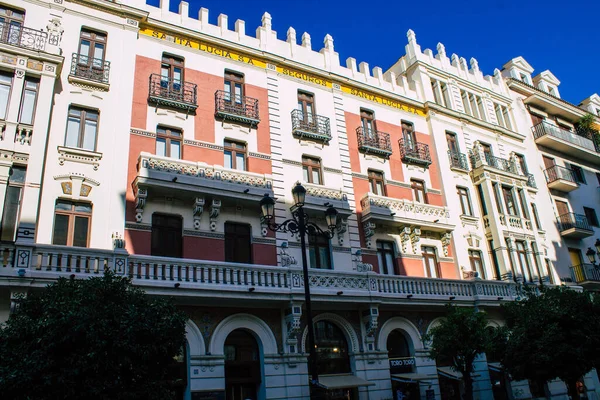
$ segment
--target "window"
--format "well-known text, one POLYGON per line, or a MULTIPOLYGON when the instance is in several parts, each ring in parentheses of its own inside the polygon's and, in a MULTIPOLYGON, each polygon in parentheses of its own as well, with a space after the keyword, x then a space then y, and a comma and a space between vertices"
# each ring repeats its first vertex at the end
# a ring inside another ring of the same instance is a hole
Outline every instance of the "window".
POLYGON ((600 226, 598 220, 597 215, 595 211, 595 209, 587 207, 583 207, 584 213, 587 219, 591 226, 598 227, 600 226))
POLYGON ((580 166, 572 165, 571 163, 570 167, 573 173, 573 176, 575 180, 575 182, 582 184, 586 184, 585 175, 583 170, 580 166))
POLYGON ((482 258, 481 252, 477 250, 470 250, 468 251, 470 263, 472 271, 474 271, 478 273, 480 278, 482 279, 486 279, 485 270, 482 258))
POLYGON ((71 106, 69 110, 65 143, 66 147, 82 148, 86 150, 95 151, 96 147, 96 143, 98 123, 99 116, 97 111, 71 106))
POLYGON ((527 281, 532 281, 532 276, 529 261, 527 254, 526 246, 525 242, 521 241, 516 241, 516 249, 520 267, 524 278, 527 281))
POLYGON ((547 85, 548 93, 553 96, 555 96, 555 88, 551 86, 547 85))
POLYGON ((462 213, 464 215, 471 216, 473 215, 470 197, 468 189, 463 187, 458 187, 457 185, 457 191, 461 205, 462 213))
POLYGON ((535 224, 537 229, 540 230, 542 230, 537 208, 536 204, 532 202, 533 203, 530 203, 532 210, 533 215, 535 224))
POLYGON ((395 274, 395 257, 394 246, 393 242, 387 241, 377 241, 377 254, 380 274, 392 275, 395 274))
POLYGON ((321 163, 320 159, 304 156, 302 157, 303 177, 305 182, 319 185, 323 184, 322 182, 321 163))
POLYGON ((480 143, 483 150, 484 156, 487 163, 489 164, 492 162, 492 158, 493 154, 492 149, 490 145, 485 143, 480 143))
POLYGON ((181 145, 182 133, 180 130, 172 128, 162 127, 157 127, 156 148, 156 155, 173 158, 180 159, 181 157, 181 145))
POLYGON ((453 132, 446 131, 446 137, 448 148, 452 155, 456 155, 460 153, 459 145, 457 141, 457 137, 455 133, 453 132))
POLYGON ((485 114, 483 99, 479 96, 461 89, 461 96, 465 113, 474 117, 486 121, 485 114))
POLYGON ((510 121, 509 112, 508 108, 502 105, 495 103, 494 102, 494 107, 497 120, 499 125, 507 129, 512 130, 512 125, 510 121))
POLYGON ((541 283, 543 278, 545 274, 543 272, 540 265, 538 258, 540 256, 537 245, 534 241, 531 243, 533 258, 534 262, 538 276, 540 280, 541 283))
POLYGON ((413 191, 414 195, 414 199, 416 202, 423 203, 427 204, 427 198, 425 190, 425 185, 424 181, 413 179, 411 179, 411 187, 413 191))
POLYGON ((56 201, 52 244, 80 247, 87 247, 89 242, 90 225, 92 212, 92 206, 90 203, 76 202, 60 199, 56 201))
POLYGON ((431 84, 434 96, 435 103, 448 108, 451 108, 451 104, 447 86, 446 83, 432 79, 431 80, 431 84))
POLYGON ((504 213, 501 200, 500 201, 500 197, 499 184, 495 182, 494 181, 493 186, 494 196, 497 208, 500 214, 502 214, 504 213))
POLYGON ((488 246, 492 259, 493 266, 496 280, 501 280, 502 278, 500 271, 499 263, 497 255, 493 245, 493 240, 488 240, 488 246))
POLYGON ((483 191, 482 185, 477 185, 477 191, 481 206, 482 210, 482 214, 485 216, 488 215, 487 207, 486 204, 483 191))
POLYGON ((176 91, 181 91, 184 78, 184 59, 166 54, 163 53, 161 67, 161 87, 176 91))
POLYGON ((401 123, 405 148, 410 149, 414 149, 416 145, 416 140, 414 128, 414 125, 410 122, 402 120, 401 123))
POLYGON ((5 120, 10 96, 13 77, 9 74, 5 73, 0 73, 0 120, 5 120))
POLYGON ((4 28, 0 30, 0 42, 16 45, 20 45, 22 26, 24 21, 25 13, 24 11, 14 9, 1 5, 0 6, 0 24, 2 24, 4 28))
POLYGON ((19 114, 19 122, 23 124, 33 125, 35 111, 38 91, 39 87, 39 79, 35 78, 27 77, 25 80, 21 100, 19 114))
POLYGON ((527 75, 523 73, 520 73, 520 80, 523 82, 528 84, 529 82, 527 75))
POLYGON ((225 261, 229 262, 244 263, 252 263, 251 238, 251 229, 250 225, 229 222, 225 222, 225 261))
POLYGON ((441 277, 441 272, 440 274, 439 267, 437 257, 436 248, 427 246, 422 246, 421 251, 422 249, 422 254, 425 268, 426 276, 432 278, 432 277, 436 278, 441 277))
POLYGON ((96 69, 103 69, 106 49, 107 37, 106 33, 97 32, 86 29, 81 30, 80 38, 78 64, 80 68, 85 66, 96 69))
POLYGON ((244 93, 244 76, 241 74, 235 72, 225 71, 224 84, 224 90, 226 94, 225 101, 230 102, 233 100, 236 104, 242 104, 244 93))
POLYGON ((518 212, 514 197, 513 189, 511 187, 503 186, 502 187, 502 191, 508 214, 514 216, 518 216, 518 212))
POLYGON ((228 140, 224 140, 224 167, 244 171, 247 170, 246 161, 246 144, 228 140))
POLYGON ((361 125, 363 129, 363 133, 369 137, 374 136, 376 132, 376 128, 374 116, 373 112, 365 109, 361 109, 361 125))
POLYGON ((522 212, 524 218, 529 219, 531 219, 529 214, 529 210, 528 210, 525 196, 525 192, 521 189, 518 190, 518 195, 522 212))
POLYGON ((158 256, 181 258, 182 256, 182 217, 178 215, 173 215, 154 213, 152 217, 151 246, 151 255, 158 256))
POLYGON ((17 221, 20 210, 22 192, 25 180, 26 172, 26 167, 12 166, 9 173, 8 183, 5 194, 4 205, 1 224, 0 240, 5 241, 14 241, 17 227, 17 221))
POLYGON ((596 111, 596 115, 599 116, 600 116, 600 109, 597 108, 596 111))
POLYGON ((309 235, 309 252, 310 264, 312 268, 325 269, 331 269, 330 246, 329 239, 321 235, 309 235))
POLYGON ((368 175, 370 187, 371 192, 377 195, 382 196, 386 195, 385 189, 384 176, 382 172, 377 171, 369 170, 368 175))
POLYGON ((528 174, 528 170, 524 155, 519 154, 515 154, 515 157, 523 173, 524 174, 528 174))
POLYGON ((301 113, 301 117, 305 123, 309 123, 310 124, 314 123, 315 108, 314 105, 314 95, 304 92, 298 91, 298 109, 301 113))

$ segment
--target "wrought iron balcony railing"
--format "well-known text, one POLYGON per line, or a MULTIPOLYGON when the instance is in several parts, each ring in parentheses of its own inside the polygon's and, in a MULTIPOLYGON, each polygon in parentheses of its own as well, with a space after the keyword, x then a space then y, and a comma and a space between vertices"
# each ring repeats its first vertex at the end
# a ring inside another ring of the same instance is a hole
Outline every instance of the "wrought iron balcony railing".
POLYGON ((564 167, 555 165, 543 171, 548 183, 550 183, 560 179, 561 180, 565 180, 573 183, 577 183, 574 173, 571 169, 564 167))
POLYGON ((21 26, 13 25, 7 22, 0 22, 0 43, 31 49, 31 50, 44 51, 47 41, 48 33, 21 26))
POLYGON ((449 150, 448 151, 448 155, 451 169, 458 169, 464 171, 469 171, 469 167, 466 154, 449 150))
POLYGON ((547 122, 543 121, 532 127, 533 134, 535 139, 548 135, 562 140, 568 142, 573 145, 580 147, 593 152, 597 152, 598 148, 592 140, 586 137, 578 135, 577 133, 569 131, 563 128, 551 124, 547 122))
POLYGON ((477 153, 478 152, 472 152, 470 157, 471 163, 472 168, 476 168, 479 160, 485 163, 484 164, 496 169, 518 175, 519 173, 516 165, 513 161, 493 156, 488 153, 485 153, 485 159, 481 160, 477 153))
POLYGON ((197 85, 193 83, 184 81, 176 80, 156 74, 151 74, 149 78, 149 102, 160 105, 184 109, 187 111, 194 111, 198 108, 197 99, 197 85))
POLYGON ((292 124, 292 135, 302 138, 307 138, 328 143, 331 139, 330 120, 326 117, 310 113, 305 113, 301 110, 296 109, 291 112, 292 124))
POLYGON ((570 267, 572 280, 576 283, 579 283, 587 281, 593 281, 600 282, 600 267, 592 264, 583 264, 570 267))
POLYGON ((84 55, 73 53, 70 72, 70 76, 108 85, 109 84, 110 62, 100 59, 94 58, 84 55))
POLYGON ((586 216, 584 215, 572 213, 566 213, 558 217, 558 228, 560 232, 562 232, 571 229, 578 229, 585 230, 593 232, 593 229, 589 223, 586 216))
POLYGON ((259 103, 258 99, 253 98, 246 96, 240 96, 234 95, 226 91, 220 90, 215 92, 215 116, 228 120, 230 120, 255 125, 259 123, 259 103))
POLYGON ((411 140, 409 140, 402 138, 398 141, 400 149, 400 155, 403 162, 423 165, 428 167, 432 162, 430 153, 428 145, 411 140))
POLYGON ((366 130, 361 126, 356 129, 359 150, 366 153, 377 154, 387 158, 392 154, 392 149, 390 135, 387 133, 371 130, 366 130))

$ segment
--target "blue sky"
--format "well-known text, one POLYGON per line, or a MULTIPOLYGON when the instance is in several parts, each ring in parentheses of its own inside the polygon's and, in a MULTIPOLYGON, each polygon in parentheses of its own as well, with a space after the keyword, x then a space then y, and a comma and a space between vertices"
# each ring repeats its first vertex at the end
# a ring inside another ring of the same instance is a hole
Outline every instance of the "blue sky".
MULTIPOLYGON (((519 0, 455 0, 404 1, 308 0, 295 1, 271 0, 189 0, 191 15, 196 16, 200 7, 209 8, 209 21, 215 24, 220 13, 228 14, 230 30, 237 19, 246 20, 246 34, 253 34, 265 10, 271 14, 274 29, 280 39, 285 39, 287 29, 291 26, 295 28, 299 39, 304 31, 311 35, 313 49, 320 50, 325 34, 330 33, 343 66, 347 57, 355 57, 358 63, 365 60, 371 67, 380 66, 385 70, 405 53, 406 30, 413 29, 422 48, 435 49, 438 42, 445 44, 448 55, 455 53, 468 59, 475 56, 484 74, 490 74, 510 59, 521 55, 535 68, 534 75, 548 69, 562 82, 559 88, 562 98, 576 104, 593 93, 600 93, 600 0, 519 0)), ((176 10, 180 0, 171 0, 171 9, 176 10)), ((150 4, 158 6, 159 0, 146 0, 150 4)))

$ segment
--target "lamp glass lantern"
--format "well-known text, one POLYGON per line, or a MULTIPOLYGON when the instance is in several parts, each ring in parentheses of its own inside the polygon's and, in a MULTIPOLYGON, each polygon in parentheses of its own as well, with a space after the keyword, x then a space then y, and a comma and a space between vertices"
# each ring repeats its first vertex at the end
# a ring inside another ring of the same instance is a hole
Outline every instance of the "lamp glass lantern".
POLYGON ((326 209, 325 214, 326 222, 329 229, 332 231, 336 228, 337 224, 337 217, 338 213, 336 209, 332 206, 330 206, 326 209))
POLYGON ((595 264, 595 261, 596 253, 590 246, 586 252, 586 256, 588 257, 590 263, 595 264))
POLYGON ((299 182, 293 187, 292 192, 293 197, 296 207, 300 207, 304 206, 305 202, 306 194, 306 190, 299 182))
POLYGON ((599 254, 600 254, 600 239, 597 239, 594 245, 596 249, 596 253, 599 254))
POLYGON ((266 193, 262 199, 261 198, 260 205, 264 220, 270 221, 274 216, 274 209, 275 203, 274 199, 267 194, 266 193))

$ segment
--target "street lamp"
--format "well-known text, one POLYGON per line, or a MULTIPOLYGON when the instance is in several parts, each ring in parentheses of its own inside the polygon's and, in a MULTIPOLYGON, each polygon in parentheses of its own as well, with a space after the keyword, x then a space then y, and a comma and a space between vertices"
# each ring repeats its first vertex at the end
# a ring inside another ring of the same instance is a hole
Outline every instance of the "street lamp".
POLYGON ((596 252, 590 247, 589 246, 587 252, 586 250, 586 255, 591 263, 595 266, 595 264, 596 258, 595 260, 596 252))
POLYGON ((594 246, 595 246, 597 254, 600 254, 600 239, 597 239, 594 246))
POLYGON ((288 232, 294 234, 299 234, 301 243, 303 276, 307 319, 309 355, 309 372, 311 375, 311 384, 318 387, 318 368, 313 321, 306 252, 306 234, 323 236, 329 239, 333 237, 337 222, 337 210, 331 206, 326 209, 325 214, 328 231, 324 231, 317 225, 309 221, 309 216, 305 213, 303 208, 305 203, 306 193, 306 189, 298 182, 292 190, 292 193, 295 205, 292 210, 292 218, 285 221, 280 224, 274 223, 274 212, 275 200, 266 193, 260 203, 263 221, 267 224, 269 229, 275 232, 288 232))

